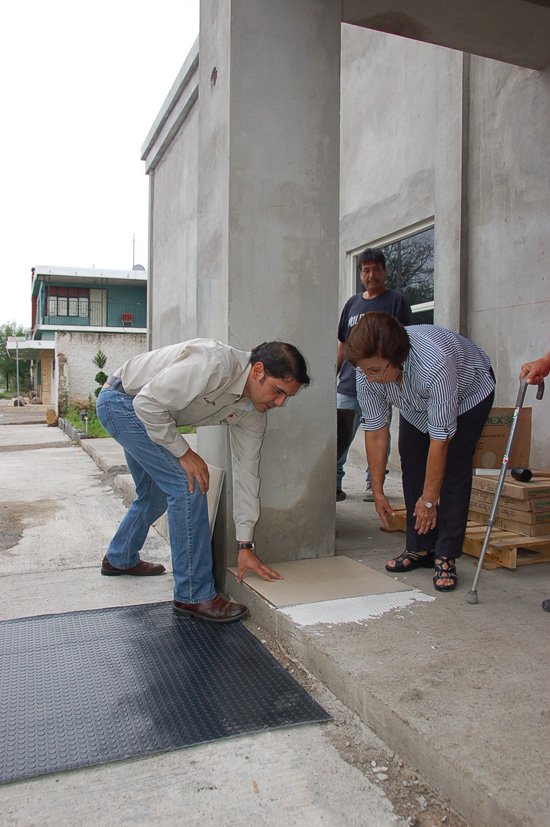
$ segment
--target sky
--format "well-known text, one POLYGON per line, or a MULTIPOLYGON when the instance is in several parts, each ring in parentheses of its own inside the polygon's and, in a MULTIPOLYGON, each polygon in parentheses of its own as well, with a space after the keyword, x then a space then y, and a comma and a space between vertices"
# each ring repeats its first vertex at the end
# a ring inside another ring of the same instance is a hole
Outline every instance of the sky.
POLYGON ((157 0, 152 4, 131 0, 97 0, 87 3, 63 0, 8 0, 4 7, 0 43, 0 102, 2 117, 0 136, 0 324, 13 321, 28 327, 31 322, 31 268, 37 264, 129 270, 134 263, 147 267, 148 246, 147 229, 148 180, 140 153, 143 143, 199 31, 199 0, 157 0))

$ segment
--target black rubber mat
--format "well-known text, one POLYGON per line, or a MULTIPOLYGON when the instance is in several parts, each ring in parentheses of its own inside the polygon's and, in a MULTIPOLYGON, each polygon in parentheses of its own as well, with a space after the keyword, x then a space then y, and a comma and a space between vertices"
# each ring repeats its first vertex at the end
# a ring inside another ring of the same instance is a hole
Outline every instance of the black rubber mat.
POLYGON ((164 751, 243 734, 303 723, 325 721, 331 718, 284 669, 241 622, 219 625, 174 616, 169 602, 24 618, 0 622, 0 783, 107 762, 153 752, 164 751))

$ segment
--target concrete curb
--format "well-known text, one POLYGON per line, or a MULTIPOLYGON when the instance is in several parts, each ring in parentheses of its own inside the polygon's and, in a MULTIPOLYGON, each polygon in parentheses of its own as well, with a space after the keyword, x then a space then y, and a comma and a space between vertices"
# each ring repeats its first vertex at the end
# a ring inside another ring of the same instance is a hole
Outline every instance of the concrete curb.
POLYGON ((408 763, 432 788, 436 789, 469 824, 496 827, 520 827, 528 822, 525 817, 500 804, 491 788, 473 775, 470 768, 453 757, 451 745, 448 754, 444 754, 419 731, 413 722, 404 717, 384 698, 372 691, 366 674, 359 664, 357 670, 351 671, 345 659, 340 660, 336 651, 327 651, 323 638, 318 636, 318 627, 301 627, 244 584, 239 584, 233 576, 229 575, 227 590, 231 598, 248 606, 251 615, 261 628, 275 637, 286 651, 319 680, 347 707, 358 715, 363 722, 392 750, 408 763))
POLYGON ((58 419, 58 427, 60 427, 69 438, 73 440, 79 444, 81 444, 82 440, 88 440, 89 438, 86 434, 75 427, 72 424, 60 417, 58 419))

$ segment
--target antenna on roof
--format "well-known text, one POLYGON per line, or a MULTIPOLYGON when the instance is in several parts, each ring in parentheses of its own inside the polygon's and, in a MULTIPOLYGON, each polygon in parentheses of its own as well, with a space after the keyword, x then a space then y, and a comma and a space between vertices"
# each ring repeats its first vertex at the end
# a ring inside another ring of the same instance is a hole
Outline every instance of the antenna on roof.
POLYGON ((132 264, 132 269, 134 269, 135 261, 135 232, 133 235, 133 245, 132 264))

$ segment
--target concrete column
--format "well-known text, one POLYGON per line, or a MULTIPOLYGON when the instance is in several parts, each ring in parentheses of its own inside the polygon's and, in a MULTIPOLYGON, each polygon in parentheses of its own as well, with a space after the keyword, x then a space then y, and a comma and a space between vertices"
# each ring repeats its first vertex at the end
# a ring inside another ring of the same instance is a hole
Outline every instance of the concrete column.
POLYGON ((435 323, 468 336, 467 317, 468 257, 468 217, 469 117, 469 79, 470 55, 442 49, 438 55, 435 146, 435 266, 435 323))
MULTIPOLYGON (((313 385, 288 402, 285 409, 268 413, 268 431, 262 453, 262 516, 255 532, 259 555, 269 561, 332 555, 334 548, 335 520, 335 371, 338 301, 340 1, 333 0, 202 0, 199 54, 199 157, 197 267, 197 335, 214 336, 245 350, 265 341, 279 338, 297 345, 307 357, 313 385)), ((235 558, 230 478, 226 485, 215 541, 216 554, 231 564, 235 558)), ((227 435, 223 429, 203 429, 198 438, 199 451, 213 463, 229 468, 227 435)))

